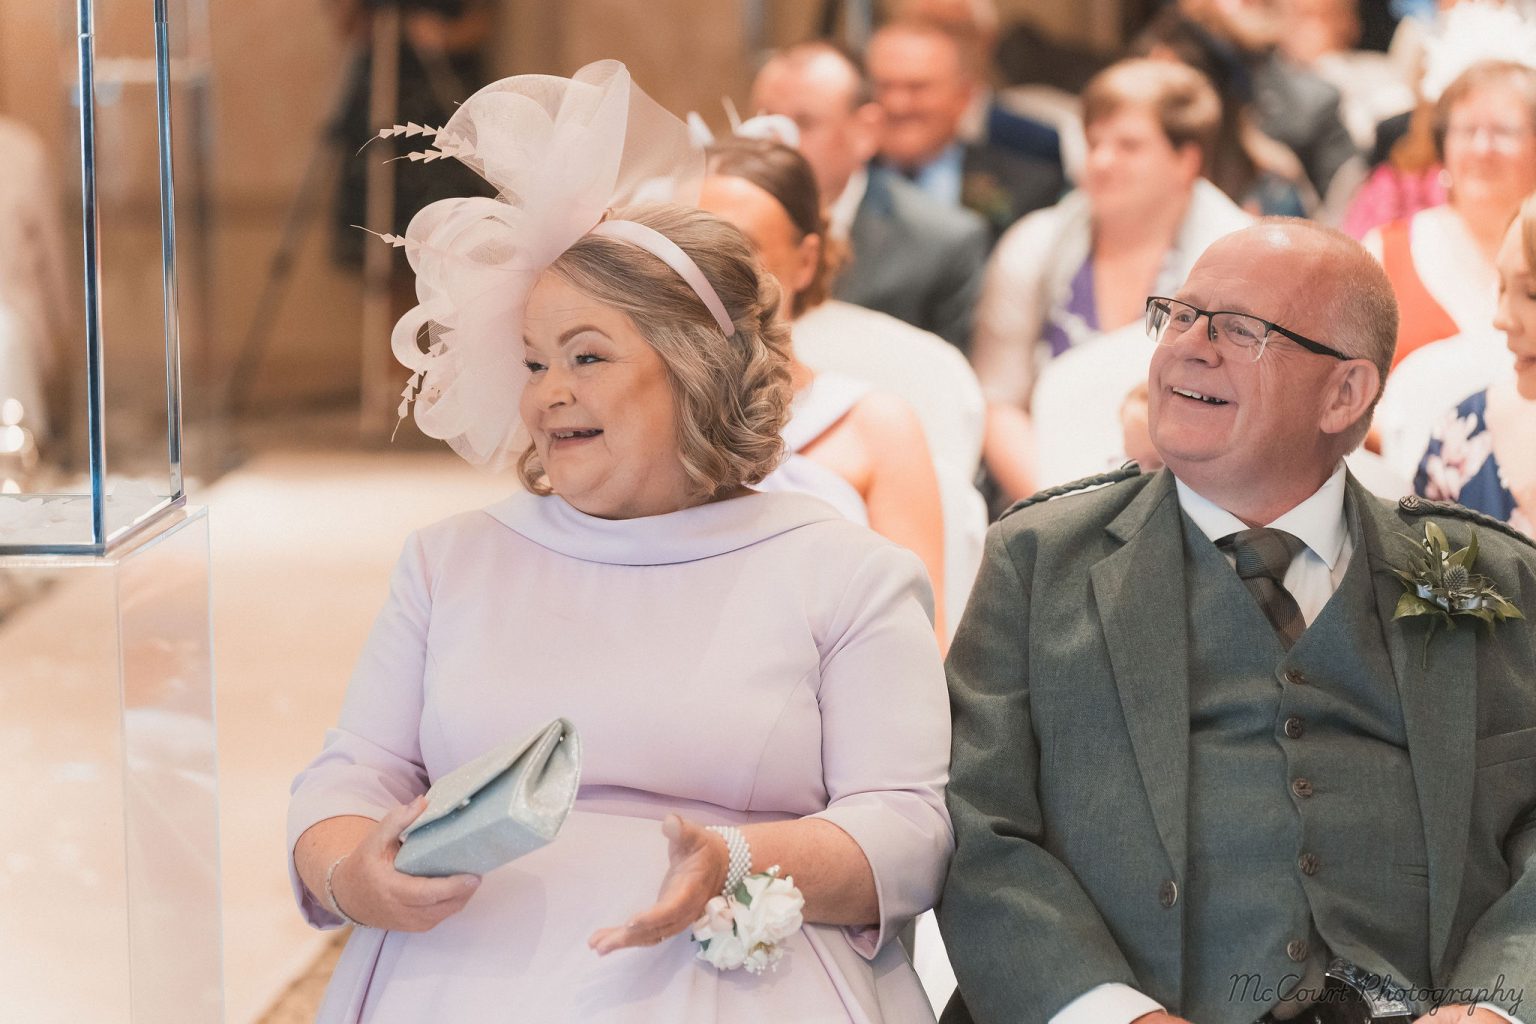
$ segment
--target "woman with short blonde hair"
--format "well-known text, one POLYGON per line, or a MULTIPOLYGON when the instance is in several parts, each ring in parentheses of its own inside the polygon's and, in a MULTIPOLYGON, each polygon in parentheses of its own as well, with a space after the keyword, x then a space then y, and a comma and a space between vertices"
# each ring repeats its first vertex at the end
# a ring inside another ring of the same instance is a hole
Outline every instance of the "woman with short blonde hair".
MULTIPOLYGON (((989 401, 985 462, 1009 502, 1064 480, 1039 478, 1037 444, 1030 415, 1036 377, 1051 360, 1074 348, 1129 331, 1138 337, 1146 296, 1174 290, 1207 244, 1252 220, 1205 178, 1222 108, 1215 92, 1199 71, 1170 61, 1136 59, 1117 62, 1095 76, 1084 90, 1084 114, 1089 153, 1080 187, 1052 207, 1031 214, 1003 235, 989 262, 977 314, 971 357, 989 401)), ((1100 411, 1108 424, 1117 412, 1109 403, 1100 411)), ((1095 462, 1081 468, 1080 476, 1102 468, 1095 462)))

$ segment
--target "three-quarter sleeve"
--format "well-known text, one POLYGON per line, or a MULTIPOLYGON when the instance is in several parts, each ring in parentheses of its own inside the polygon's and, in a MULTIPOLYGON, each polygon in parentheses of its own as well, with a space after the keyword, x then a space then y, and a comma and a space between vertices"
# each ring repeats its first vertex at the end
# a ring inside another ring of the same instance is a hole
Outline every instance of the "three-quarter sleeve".
POLYGON ((292 853, 300 836, 314 824, 332 817, 354 815, 377 819, 426 791, 428 784, 419 744, 431 603, 430 574, 420 537, 411 535, 393 573, 387 602, 377 617, 351 679, 339 723, 327 732, 322 752, 293 780, 288 817, 289 873, 295 897, 307 921, 318 927, 338 927, 342 921, 310 896, 299 877, 292 853))
POLYGON ((909 551, 883 544, 863 559, 842 595, 823 646, 818 700, 822 719, 823 774, 830 805, 816 816, 838 825, 854 839, 870 863, 879 903, 879 927, 847 930, 855 950, 872 959, 908 920, 933 906, 940 892, 954 840, 944 800, 950 752, 950 718, 944 675, 931 624, 932 595, 921 564, 909 551))

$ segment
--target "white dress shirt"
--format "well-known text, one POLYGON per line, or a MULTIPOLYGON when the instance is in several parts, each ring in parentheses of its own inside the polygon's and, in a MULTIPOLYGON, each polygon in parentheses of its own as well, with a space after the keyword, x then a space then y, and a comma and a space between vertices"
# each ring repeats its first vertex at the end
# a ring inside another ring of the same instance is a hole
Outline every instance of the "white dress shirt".
POLYGON ((925 165, 913 172, 912 179, 916 186, 935 200, 948 207, 957 208, 962 205, 964 182, 964 165, 965 153, 963 145, 956 141, 925 165))
MULTIPOLYGON (((1267 526, 1293 534, 1307 546, 1293 559, 1284 576, 1283 585, 1295 599, 1306 623, 1310 625, 1320 613, 1344 576, 1353 552, 1353 541, 1349 534, 1344 514, 1345 468, 1342 462, 1317 491, 1267 526)), ((1179 503, 1184 512, 1212 542, 1250 528, 1234 515, 1194 491, 1181 481, 1176 481, 1179 503)), ((1226 556, 1229 563, 1235 565, 1235 555, 1229 552, 1226 556)))
POLYGON ((867 167, 861 165, 850 176, 841 193, 828 209, 828 233, 831 237, 840 241, 847 241, 851 234, 851 228, 868 189, 869 175, 867 167))
MULTIPOLYGON (((1315 493, 1266 526, 1288 532, 1305 542, 1306 548, 1293 559, 1284 577, 1283 585, 1295 599, 1308 626, 1322 610, 1345 575, 1354 547, 1344 512, 1345 470, 1343 462, 1315 493)), ((1120 983, 1105 983, 1090 989, 1066 1005, 1052 1017, 1049 1024, 1127 1024, 1146 1014, 1166 1009, 1141 991, 1120 983)), ((1182 510, 1211 541, 1250 528, 1235 516, 1176 479, 1177 493, 1182 510)), ((1523 1022, 1493 1005, 1477 1004, 1516 1024, 1523 1022)), ((1226 557, 1235 566, 1235 556, 1229 553, 1226 557)))

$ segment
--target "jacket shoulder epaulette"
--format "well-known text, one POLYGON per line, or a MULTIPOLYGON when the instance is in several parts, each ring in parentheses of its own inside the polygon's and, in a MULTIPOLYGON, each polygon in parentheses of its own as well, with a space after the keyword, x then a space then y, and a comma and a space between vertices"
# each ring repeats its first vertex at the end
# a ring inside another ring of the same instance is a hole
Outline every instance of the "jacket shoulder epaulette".
POLYGON ((1438 515, 1459 519, 1494 530, 1532 547, 1536 547, 1536 540, 1511 526, 1505 522, 1485 513, 1452 502, 1427 499, 1417 495, 1406 495, 1399 500, 1398 507, 1402 512, 1415 516, 1438 515))
POLYGON ((1130 461, 1115 470, 1081 479, 1046 489, 1014 503, 999 516, 1000 520, 1020 510, 1075 492, 1117 483, 1140 476, 1142 471, 1136 462, 1130 461))

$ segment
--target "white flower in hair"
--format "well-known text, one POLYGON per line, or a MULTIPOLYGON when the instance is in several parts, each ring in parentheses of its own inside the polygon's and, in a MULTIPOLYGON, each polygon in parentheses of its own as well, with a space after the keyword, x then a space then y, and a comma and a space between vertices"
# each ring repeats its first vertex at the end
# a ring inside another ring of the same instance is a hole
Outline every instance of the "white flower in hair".
MULTIPOLYGON (((760 139, 777 142, 797 150, 800 144, 800 130, 794 120, 783 115, 761 113, 743 121, 728 96, 722 100, 731 128, 731 137, 760 139)), ((698 112, 690 112, 687 116, 687 123, 691 137, 698 145, 706 147, 714 143, 717 139, 698 112)))
POLYGON ((1451 82, 1474 64, 1492 60, 1510 61, 1536 69, 1536 24, 1512 4, 1502 4, 1487 0, 1465 0, 1442 13, 1433 33, 1426 40, 1425 70, 1420 86, 1421 96, 1431 102, 1437 100, 1451 82))

